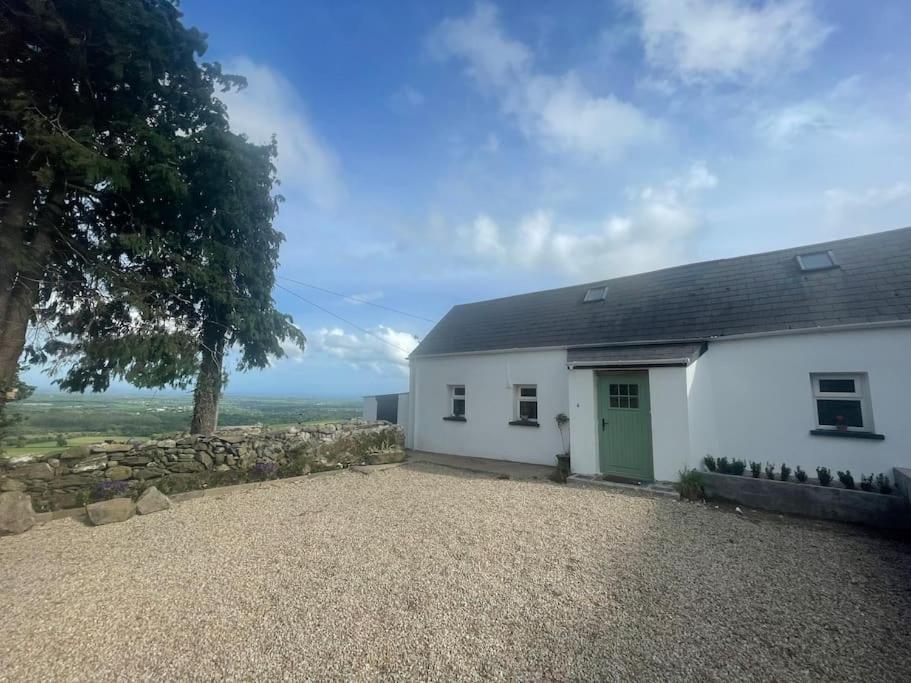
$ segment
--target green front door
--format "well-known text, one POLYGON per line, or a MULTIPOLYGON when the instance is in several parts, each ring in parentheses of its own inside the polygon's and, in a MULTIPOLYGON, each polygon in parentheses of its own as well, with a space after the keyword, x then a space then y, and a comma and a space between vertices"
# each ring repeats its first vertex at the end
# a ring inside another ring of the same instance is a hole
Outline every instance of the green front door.
POLYGON ((601 470, 603 474, 639 480, 653 480, 652 442, 648 376, 647 371, 607 373, 598 376, 599 431, 600 439, 599 447, 601 470))

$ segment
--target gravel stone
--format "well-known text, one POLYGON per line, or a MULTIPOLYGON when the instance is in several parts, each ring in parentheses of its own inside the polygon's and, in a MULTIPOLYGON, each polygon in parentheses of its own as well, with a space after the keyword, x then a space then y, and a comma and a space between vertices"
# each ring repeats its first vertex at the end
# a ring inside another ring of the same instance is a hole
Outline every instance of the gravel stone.
POLYGON ((169 514, 137 517, 124 524, 90 528, 73 519, 54 520, 24 535, 0 538, 3 572, 0 581, 0 678, 15 681, 122 680, 717 680, 758 681, 911 680, 911 590, 911 545, 864 529, 698 505, 634 494, 570 488, 547 482, 506 480, 423 464, 408 464, 366 476, 351 472, 281 482, 190 500, 174 507, 169 514))

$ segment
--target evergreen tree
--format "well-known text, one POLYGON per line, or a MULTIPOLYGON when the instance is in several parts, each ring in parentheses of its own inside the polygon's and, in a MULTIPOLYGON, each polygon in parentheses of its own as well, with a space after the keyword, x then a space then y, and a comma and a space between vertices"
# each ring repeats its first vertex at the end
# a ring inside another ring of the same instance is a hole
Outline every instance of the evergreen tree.
POLYGON ((42 358, 38 348, 25 348, 28 325, 43 326, 72 291, 102 295, 114 288, 125 292, 130 279, 139 287, 155 287, 155 282, 137 283, 131 265, 135 246, 169 228, 161 219, 160 209, 185 196, 185 185, 179 173, 178 152, 183 136, 210 127, 228 128, 224 108, 213 95, 216 86, 239 85, 238 79, 222 75, 219 65, 198 65, 206 46, 203 34, 183 26, 174 4, 167 0, 6 0, 0 4, 0 411, 19 384, 16 371, 24 350, 27 359, 42 358), (50 304, 45 316, 35 314, 50 304))
POLYGON ((55 342, 47 348, 62 362, 72 362, 60 385, 66 390, 106 389, 112 378, 123 378, 140 387, 187 386, 196 378, 191 432, 211 433, 217 426, 218 403, 226 380, 225 358, 232 347, 238 347, 237 369, 266 368, 271 358, 284 356, 284 341, 303 347, 306 339, 290 318, 275 309, 272 293, 282 235, 272 225, 281 197, 273 195, 275 143, 260 147, 233 133, 213 127, 185 139, 181 169, 188 191, 184 202, 172 207, 174 229, 147 243, 141 258, 134 252, 135 274, 158 283, 156 287, 103 299, 89 295, 66 308, 57 307, 56 324, 62 333, 79 337, 71 342, 55 342), (121 302, 130 300, 138 305, 127 308, 121 302))

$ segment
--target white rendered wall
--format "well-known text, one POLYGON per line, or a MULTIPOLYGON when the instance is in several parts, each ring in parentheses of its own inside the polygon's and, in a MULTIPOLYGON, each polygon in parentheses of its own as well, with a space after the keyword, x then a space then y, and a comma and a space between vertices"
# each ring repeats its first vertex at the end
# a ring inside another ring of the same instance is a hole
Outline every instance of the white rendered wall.
POLYGON ((408 434, 408 425, 410 417, 409 408, 409 393, 398 393, 397 418, 397 423, 404 427, 406 435, 408 434))
POLYGON ((569 413, 566 359, 566 351, 513 352, 412 359, 410 397, 413 420, 410 431, 412 447, 416 450, 551 465, 555 464, 555 455, 563 450, 560 435, 554 419, 557 413, 569 413), (508 425, 515 418, 515 385, 537 384, 539 428, 508 425), (448 385, 464 385, 466 389, 466 422, 447 421, 442 418, 451 414, 448 385))
POLYGON ((363 404, 362 415, 363 419, 370 421, 376 420, 377 412, 377 402, 375 396, 365 396, 363 399, 363 404))
POLYGON ((599 422, 598 417, 596 373, 589 369, 576 369, 569 372, 569 407, 571 446, 571 468, 574 473, 589 475, 600 473, 599 449, 599 422))
POLYGON ((862 473, 890 472, 893 466, 911 466, 911 328, 891 329, 803 334, 714 342, 688 374, 692 462, 699 462, 705 454, 765 463, 799 465, 813 477, 817 466, 827 466, 833 471, 850 469, 857 481, 862 473), (875 431, 886 436, 884 441, 809 435, 809 431, 816 426, 810 372, 867 372, 875 431))
POLYGON ((676 481, 679 473, 688 463, 690 451, 690 443, 687 392, 687 375, 685 367, 660 367, 648 369, 652 433, 652 443, 654 476, 657 481, 676 481))

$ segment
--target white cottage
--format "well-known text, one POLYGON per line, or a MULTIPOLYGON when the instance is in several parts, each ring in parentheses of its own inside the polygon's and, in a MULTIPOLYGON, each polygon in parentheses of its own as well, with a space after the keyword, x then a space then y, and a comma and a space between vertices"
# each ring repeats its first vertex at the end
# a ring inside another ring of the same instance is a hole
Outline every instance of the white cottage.
POLYGON ((567 413, 572 471, 640 480, 673 480, 684 467, 696 467, 705 455, 800 466, 812 474, 817 466, 851 470, 855 476, 911 465, 911 227, 799 248, 694 264, 581 285, 456 306, 431 330, 411 356, 407 428, 409 445, 417 450, 551 465, 563 449, 555 415, 567 413))

